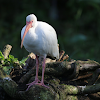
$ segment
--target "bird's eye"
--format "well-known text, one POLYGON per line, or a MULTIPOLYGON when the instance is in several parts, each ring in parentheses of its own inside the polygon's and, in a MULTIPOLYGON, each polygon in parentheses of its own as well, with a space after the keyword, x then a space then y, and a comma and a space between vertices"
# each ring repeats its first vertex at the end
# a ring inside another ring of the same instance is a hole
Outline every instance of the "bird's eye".
POLYGON ((32 20, 32 22, 33 22, 33 21, 32 20))

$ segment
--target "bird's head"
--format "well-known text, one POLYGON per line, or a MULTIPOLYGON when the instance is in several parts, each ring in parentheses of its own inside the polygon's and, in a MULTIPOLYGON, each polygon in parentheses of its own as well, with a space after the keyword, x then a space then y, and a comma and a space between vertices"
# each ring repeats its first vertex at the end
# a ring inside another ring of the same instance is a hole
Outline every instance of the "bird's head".
POLYGON ((33 14, 31 14, 27 16, 26 19, 26 25, 29 24, 31 24, 31 27, 34 27, 37 21, 37 19, 35 15, 33 14))
POLYGON ((35 15, 33 14, 31 14, 27 16, 26 19, 26 28, 21 42, 21 49, 23 45, 23 43, 25 36, 30 28, 37 26, 36 25, 37 19, 35 15))

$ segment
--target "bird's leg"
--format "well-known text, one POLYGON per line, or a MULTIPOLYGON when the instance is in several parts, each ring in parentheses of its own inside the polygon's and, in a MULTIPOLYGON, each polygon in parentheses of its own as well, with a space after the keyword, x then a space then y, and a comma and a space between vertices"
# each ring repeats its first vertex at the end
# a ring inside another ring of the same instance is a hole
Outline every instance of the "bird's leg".
POLYGON ((42 66, 42 78, 41 83, 44 84, 44 78, 45 66, 45 58, 44 58, 42 66))
POLYGON ((35 83, 37 83, 41 81, 38 79, 38 75, 39 65, 39 60, 36 54, 36 70, 35 83))
POLYGON ((26 91, 33 85, 36 83, 41 82, 38 78, 38 74, 39 66, 39 60, 37 56, 36 54, 36 72, 35 81, 31 82, 33 83, 25 84, 29 86, 28 87, 26 91))
POLYGON ((44 78, 45 66, 45 61, 46 57, 43 58, 42 71, 42 76, 41 83, 36 83, 34 84, 38 85, 45 86, 43 87, 50 88, 44 84, 44 78))

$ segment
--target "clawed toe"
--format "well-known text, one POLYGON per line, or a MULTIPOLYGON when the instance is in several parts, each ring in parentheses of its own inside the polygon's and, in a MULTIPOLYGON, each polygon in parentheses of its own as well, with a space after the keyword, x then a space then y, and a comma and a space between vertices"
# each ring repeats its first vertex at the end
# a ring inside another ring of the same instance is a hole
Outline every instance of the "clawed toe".
POLYGON ((32 86, 38 83, 38 82, 42 82, 40 80, 36 80, 31 83, 25 85, 28 85, 28 89, 27 87, 26 91, 32 86))
POLYGON ((38 85, 48 88, 50 87, 47 86, 43 83, 37 83, 34 85, 38 85))
POLYGON ((25 84, 28 85, 28 89, 27 87, 26 91, 33 85, 38 85, 48 88, 50 88, 43 83, 39 83, 35 81, 31 82, 33 83, 25 84))

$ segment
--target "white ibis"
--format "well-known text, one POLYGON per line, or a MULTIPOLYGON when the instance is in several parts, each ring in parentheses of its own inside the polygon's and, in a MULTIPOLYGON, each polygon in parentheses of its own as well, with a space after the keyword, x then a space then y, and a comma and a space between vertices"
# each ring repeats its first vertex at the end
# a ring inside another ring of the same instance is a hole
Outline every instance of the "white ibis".
POLYGON ((27 90, 33 85, 39 85, 49 88, 49 87, 44 84, 44 78, 45 64, 45 60, 47 55, 57 59, 59 59, 59 53, 58 44, 56 32, 53 27, 45 22, 39 21, 37 21, 37 19, 35 15, 33 14, 31 14, 27 16, 26 19, 26 25, 22 28, 21 33, 21 40, 22 38, 21 45, 21 49, 24 44, 25 49, 29 52, 33 52, 36 56, 36 72, 35 81, 34 81, 31 83, 27 84, 28 86, 27 90), (39 62, 41 58, 43 60, 42 67, 42 77, 41 82, 38 78, 39 62), (39 55, 39 59, 38 57, 39 55))

